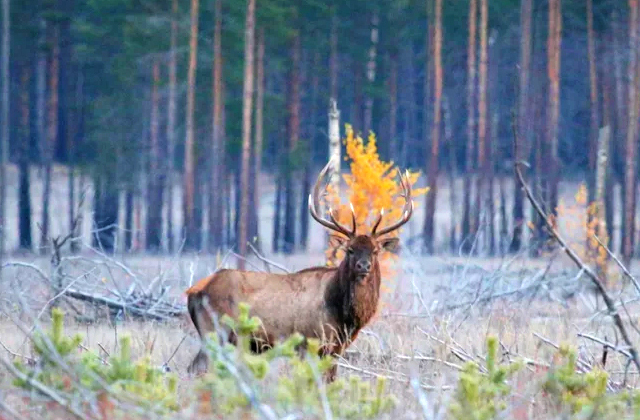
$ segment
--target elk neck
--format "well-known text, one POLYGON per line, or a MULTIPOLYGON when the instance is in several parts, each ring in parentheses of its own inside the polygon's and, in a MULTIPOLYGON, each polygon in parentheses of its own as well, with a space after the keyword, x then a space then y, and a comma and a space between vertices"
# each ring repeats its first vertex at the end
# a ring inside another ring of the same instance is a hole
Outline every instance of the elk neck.
POLYGON ((325 303, 331 314, 342 327, 351 332, 352 336, 368 323, 375 313, 377 309, 380 293, 381 276, 378 261, 374 260, 369 274, 364 278, 358 279, 356 273, 350 270, 346 259, 341 262, 325 292, 325 303))

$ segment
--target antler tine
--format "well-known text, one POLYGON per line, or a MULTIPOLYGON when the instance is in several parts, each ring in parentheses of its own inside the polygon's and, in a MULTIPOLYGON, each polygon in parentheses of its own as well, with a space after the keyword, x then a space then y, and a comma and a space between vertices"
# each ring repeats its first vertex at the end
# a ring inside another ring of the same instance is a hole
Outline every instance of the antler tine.
POLYGON ((357 227, 355 211, 352 203, 350 201, 350 207, 352 218, 352 233, 355 237, 357 227))
POLYGON ((401 195, 405 200, 405 204, 403 207, 403 212, 401 220, 396 223, 381 230, 380 232, 376 233, 376 230, 381 220, 384 211, 381 211, 380 215, 373 228, 372 235, 379 236, 392 232, 408 222, 412 215, 414 207, 413 201, 411 197, 411 185, 408 179, 408 171, 403 177, 398 169, 398 174, 403 191, 401 195))
POLYGON ((342 234, 348 237, 352 237, 353 233, 348 230, 343 226, 334 218, 332 209, 329 209, 329 214, 332 221, 331 222, 318 215, 317 209, 319 208, 320 182, 327 172, 332 162, 331 158, 321 172, 318 177, 312 191, 308 198, 308 205, 310 214, 313 218, 315 220, 323 226, 329 229, 342 234))
POLYGON ((372 231, 372 235, 374 236, 376 235, 376 231, 381 221, 384 214, 384 208, 383 208, 379 210, 381 211, 380 212, 376 221, 374 224, 372 231))

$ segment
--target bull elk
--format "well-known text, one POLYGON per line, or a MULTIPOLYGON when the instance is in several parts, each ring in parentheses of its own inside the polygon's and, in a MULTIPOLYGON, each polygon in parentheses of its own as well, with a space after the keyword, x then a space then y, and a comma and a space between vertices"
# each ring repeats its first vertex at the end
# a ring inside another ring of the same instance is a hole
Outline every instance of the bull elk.
MULTIPOLYGON (((343 236, 334 236, 346 250, 345 256, 337 267, 318 266, 287 274, 277 274, 226 269, 222 269, 199 281, 187 290, 189 315, 201 339, 215 328, 207 306, 218 316, 225 314, 234 318, 238 316, 238 304, 245 301, 250 307, 251 315, 260 318, 262 325, 251 339, 252 352, 260 353, 273 346, 275 342, 297 332, 306 338, 318 338, 321 342, 320 355, 340 356, 373 317, 377 309, 380 295, 381 275, 378 256, 381 251, 395 251, 399 239, 394 237, 381 238, 406 224, 413 212, 413 201, 411 197, 411 186, 407 176, 399 175, 405 201, 401 219, 388 227, 378 230, 384 213, 384 208, 380 212, 370 234, 356 234, 356 218, 352 206, 351 211, 352 228, 348 229, 336 220, 333 210, 329 209, 329 220, 320 216, 318 210, 320 199, 320 182, 329 169, 330 161, 320 173, 309 197, 309 211, 314 220, 326 228, 343 236)), ((188 367, 189 373, 206 371, 208 362, 206 354, 202 348, 188 367)), ((331 383, 336 376, 338 366, 334 364, 324 378, 331 383)), ((237 336, 231 331, 225 331, 228 341, 237 345, 237 336)))

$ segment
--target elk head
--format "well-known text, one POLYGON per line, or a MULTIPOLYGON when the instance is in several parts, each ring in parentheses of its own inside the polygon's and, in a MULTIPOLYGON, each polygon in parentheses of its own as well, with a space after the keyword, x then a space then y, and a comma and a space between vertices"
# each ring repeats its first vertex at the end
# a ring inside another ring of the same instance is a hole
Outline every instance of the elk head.
POLYGON ((403 191, 402 196, 405 200, 401 219, 395 223, 378 231, 379 226, 384 215, 384 209, 381 210, 370 234, 356 234, 356 218, 353 206, 351 204, 351 229, 348 229, 336 220, 333 209, 328 209, 329 220, 319 216, 318 211, 320 199, 320 181, 326 174, 330 166, 330 161, 320 173, 309 197, 309 210, 311 215, 319 224, 343 236, 333 236, 346 250, 346 254, 342 264, 346 265, 347 270, 354 275, 357 280, 361 280, 367 277, 377 264, 377 256, 380 251, 393 251, 397 249, 399 239, 392 237, 382 238, 383 236, 396 230, 409 221, 413 211, 413 201, 411 197, 411 187, 407 175, 402 176, 398 170, 398 174, 403 191))

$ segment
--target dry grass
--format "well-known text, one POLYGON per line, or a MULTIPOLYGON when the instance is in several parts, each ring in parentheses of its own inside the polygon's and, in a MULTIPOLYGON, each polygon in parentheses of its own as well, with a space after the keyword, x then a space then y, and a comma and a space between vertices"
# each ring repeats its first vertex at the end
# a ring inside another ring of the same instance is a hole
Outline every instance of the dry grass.
MULTIPOLYGON (((579 348, 580 357, 595 364, 602 354, 602 347, 578 337, 578 333, 589 333, 615 341, 615 331, 604 313, 594 317, 596 302, 592 294, 587 291, 574 297, 551 299, 543 293, 532 299, 498 300, 485 304, 467 305, 450 311, 432 310, 438 299, 455 300, 456 287, 472 289, 475 280, 494 281, 492 275, 497 273, 502 278, 530 277, 544 269, 549 276, 570 272, 568 262, 559 256, 550 267, 547 260, 508 259, 481 259, 422 257, 405 255, 397 277, 388 287, 380 313, 353 345, 345 359, 340 361, 339 375, 355 374, 364 377, 386 376, 389 380, 390 391, 398 397, 400 404, 391 416, 395 418, 420 418, 422 411, 409 380, 417 374, 434 411, 450 397, 450 389, 456 385, 457 373, 465 358, 481 361, 485 353, 484 343, 488 335, 493 333, 500 340, 503 360, 525 357, 533 363, 518 378, 514 395, 526 395, 545 374, 533 362, 542 365, 551 361, 555 349, 534 334, 556 343, 569 343, 579 348)), ((181 377, 180 390, 187 399, 190 391, 186 368, 198 348, 195 332, 187 317, 166 323, 125 321, 85 324, 74 321, 69 315, 67 333, 81 332, 84 336, 83 346, 96 351, 114 353, 123 334, 131 334, 134 354, 150 356, 153 363, 159 366, 166 362, 180 345, 168 366, 181 377), (187 339, 179 345, 186 333, 187 339)), ((213 270, 216 265, 215 257, 186 256, 172 259, 157 257, 125 256, 119 259, 142 281, 147 283, 162 273, 172 287, 171 296, 180 299, 182 291, 193 281, 213 270)), ((5 280, 9 275, 37 312, 47 300, 46 288, 26 268, 4 269, 5 280)), ((4 318, 0 323, 0 341, 11 353, 0 350, 4 357, 32 356, 24 335, 11 320, 4 318)), ((104 283, 126 288, 131 279, 129 275, 112 267, 93 267, 86 261, 68 265, 69 273, 93 270, 90 275, 104 279, 104 283)), ((285 258, 271 257, 293 269, 322 262, 322 255, 298 255, 285 258)), ((620 356, 610 354, 607 366, 614 381, 621 382, 625 366, 620 356)), ((10 377, 0 369, 0 387, 8 389, 10 377)), ((15 291, 3 287, 0 297, 6 304, 15 291)), ((42 258, 32 258, 28 261, 46 269, 49 260, 42 258)), ((526 401, 514 401, 512 409, 527 407, 526 401)), ((637 304, 630 304, 627 309, 634 314, 639 314, 637 304)), ((638 375, 633 375, 629 383, 635 386, 638 375)), ((542 415, 529 418, 546 418, 542 415)))

